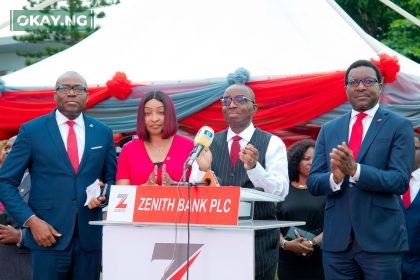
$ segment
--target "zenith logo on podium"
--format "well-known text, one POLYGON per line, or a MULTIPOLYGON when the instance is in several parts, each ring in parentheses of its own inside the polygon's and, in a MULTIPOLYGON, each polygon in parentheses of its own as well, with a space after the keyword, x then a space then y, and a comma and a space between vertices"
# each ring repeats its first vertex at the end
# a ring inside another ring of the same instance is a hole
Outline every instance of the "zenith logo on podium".
POLYGON ((183 277, 187 270, 192 264, 196 259, 201 252, 201 248, 205 245, 203 244, 193 244, 179 243, 176 244, 172 243, 155 243, 152 257, 152 261, 157 260, 170 260, 170 266, 165 269, 164 274, 161 279, 164 280, 179 280, 183 277), (188 250, 188 260, 185 259, 188 250))
POLYGON ((127 207, 127 203, 125 202, 128 197, 128 194, 124 193, 122 194, 118 194, 117 198, 121 199, 120 200, 116 206, 115 207, 116 211, 118 209, 120 211, 125 210, 127 207))

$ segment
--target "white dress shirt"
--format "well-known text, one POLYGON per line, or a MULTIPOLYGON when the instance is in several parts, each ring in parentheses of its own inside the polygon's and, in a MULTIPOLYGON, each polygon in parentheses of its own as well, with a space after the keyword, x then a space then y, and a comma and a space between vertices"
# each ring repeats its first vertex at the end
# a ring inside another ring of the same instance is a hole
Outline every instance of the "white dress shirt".
MULTIPOLYGON (((374 116, 379 108, 379 103, 377 103, 374 107, 364 112, 364 113, 368 115, 362 120, 363 130, 362 142, 372 122, 374 116)), ((357 114, 359 114, 359 112, 352 109, 351 116, 349 124, 349 138, 347 144, 349 142, 352 130, 352 128, 357 118, 357 114)), ((356 172, 354 176, 350 176, 349 181, 351 183, 356 183, 358 180, 360 176, 361 171, 361 167, 359 163, 357 163, 357 168, 356 172)), ((333 175, 331 172, 330 179, 330 185, 332 190, 335 191, 340 191, 342 182, 336 184, 333 179, 333 175)))
MULTIPOLYGON (((76 134, 78 150, 79 162, 79 164, 81 160, 83 155, 85 144, 85 125, 84 120, 82 112, 77 118, 73 120, 75 122, 74 129, 76 134)), ((69 119, 62 114, 62 113, 57 110, 56 111, 56 118, 62 139, 66 149, 67 151, 67 139, 69 131, 69 127, 66 123, 69 119)))
MULTIPOLYGON (((256 167, 250 170, 247 170, 248 177, 255 187, 264 189, 265 192, 277 195, 283 200, 287 196, 289 188, 288 167, 286 147, 283 141, 277 136, 273 135, 270 139, 265 156, 265 170, 259 162, 257 162, 256 167)), ((251 122, 250 126, 240 133, 241 138, 240 143, 241 148, 244 148, 250 141, 255 130, 254 126, 251 122)), ((192 170, 189 182, 195 182, 200 181, 204 174, 204 172, 199 170, 198 164, 195 161, 192 166, 192 170)), ((227 138, 229 153, 232 145, 232 137, 236 135, 229 127, 227 134, 227 138)))
POLYGON ((412 203, 419 191, 420 187, 420 168, 419 168, 412 172, 411 177, 409 184, 410 192, 410 203, 412 203))

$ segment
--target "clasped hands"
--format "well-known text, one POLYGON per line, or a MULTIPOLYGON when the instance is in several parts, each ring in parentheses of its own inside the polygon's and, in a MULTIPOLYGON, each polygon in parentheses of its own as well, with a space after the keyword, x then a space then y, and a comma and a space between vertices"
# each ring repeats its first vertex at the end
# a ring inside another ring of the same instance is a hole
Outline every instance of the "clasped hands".
POLYGON ((294 253, 297 255, 305 256, 305 257, 310 255, 314 250, 313 246, 310 241, 305 238, 300 236, 299 232, 295 229, 294 234, 296 238, 292 240, 286 241, 288 242, 284 245, 288 247, 284 249, 294 253))
POLYGON ((333 175, 333 179, 335 183, 339 183, 343 181, 345 176, 354 176, 357 170, 357 165, 354 159, 352 150, 348 146, 345 142, 341 142, 343 143, 339 145, 330 152, 330 159, 331 171, 333 175))
MULTIPOLYGON (((146 183, 142 184, 142 186, 157 186, 157 181, 158 171, 158 167, 156 164, 153 170, 150 174, 146 183)), ((175 182, 174 181, 169 175, 166 171, 166 164, 163 164, 162 169, 162 178, 161 183, 162 181, 162 186, 168 186, 175 182)))
MULTIPOLYGON (((252 144, 248 143, 244 148, 241 148, 239 154, 239 159, 243 162, 245 170, 249 170, 255 167, 258 161, 259 157, 259 153, 258 151, 252 144)), ((196 161, 201 171, 206 171, 210 169, 211 169, 212 155, 211 151, 207 148, 205 148, 197 158, 196 161)))

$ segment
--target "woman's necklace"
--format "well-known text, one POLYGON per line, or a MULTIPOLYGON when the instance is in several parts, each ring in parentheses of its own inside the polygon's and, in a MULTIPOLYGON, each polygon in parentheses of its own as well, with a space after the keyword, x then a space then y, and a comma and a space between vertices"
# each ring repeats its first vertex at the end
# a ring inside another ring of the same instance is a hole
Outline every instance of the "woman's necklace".
POLYGON ((153 143, 149 141, 148 140, 147 144, 152 153, 156 156, 161 156, 167 151, 168 145, 170 145, 172 141, 172 138, 168 138, 170 139, 161 139, 163 140, 158 142, 160 143, 153 143))
POLYGON ((163 151, 163 147, 160 145, 154 145, 150 143, 151 148, 153 153, 156 155, 161 155, 163 151))
POLYGON ((307 185, 305 184, 300 184, 296 182, 293 182, 292 184, 295 188, 300 189, 307 189, 307 185))

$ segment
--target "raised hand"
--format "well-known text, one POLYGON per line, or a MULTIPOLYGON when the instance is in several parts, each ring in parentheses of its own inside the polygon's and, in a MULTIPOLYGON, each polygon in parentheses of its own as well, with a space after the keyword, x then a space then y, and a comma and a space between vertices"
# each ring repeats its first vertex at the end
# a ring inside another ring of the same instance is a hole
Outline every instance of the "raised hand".
POLYGON ((158 167, 159 166, 155 165, 153 170, 150 174, 146 183, 142 184, 144 186, 157 186, 157 175, 158 167))
POLYGON ((162 186, 170 186, 173 182, 174 184, 174 182, 166 171, 166 164, 163 164, 162 169, 162 186))
POLYGON ((353 176, 355 173, 357 169, 357 165, 354 159, 353 154, 353 153, 349 148, 345 142, 342 142, 342 144, 337 146, 337 148, 334 148, 330 154, 331 160, 331 165, 332 169, 334 168, 335 170, 332 170, 334 176, 334 181, 337 174, 337 176, 341 175, 337 172, 337 168, 342 174, 342 178, 345 175, 349 176, 353 176))
POLYGON ((206 149, 203 149, 199 156, 197 157, 196 161, 201 171, 206 171, 210 169, 211 167, 212 158, 212 154, 210 150, 208 148, 204 148, 206 149))
POLYGON ((243 161, 244 165, 244 168, 247 170, 251 169, 255 167, 258 161, 259 156, 259 152, 258 151, 253 145, 249 143, 240 151, 239 159, 243 161))

